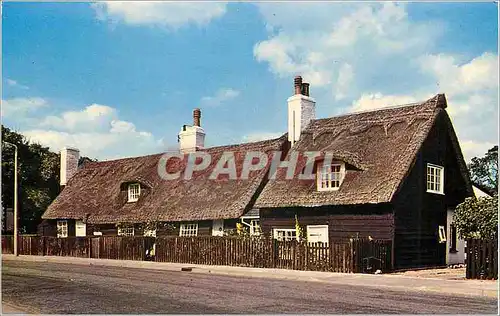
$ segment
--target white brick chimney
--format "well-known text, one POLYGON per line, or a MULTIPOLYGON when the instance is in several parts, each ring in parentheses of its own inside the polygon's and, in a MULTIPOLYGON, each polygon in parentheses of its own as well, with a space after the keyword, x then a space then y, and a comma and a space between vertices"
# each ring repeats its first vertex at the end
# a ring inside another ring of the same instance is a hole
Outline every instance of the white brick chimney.
POLYGON ((182 129, 178 134, 179 146, 181 153, 188 153, 193 152, 199 149, 204 149, 205 132, 200 123, 201 117, 201 110, 196 108, 193 112, 193 125, 184 125, 182 129))
POLYGON ((301 132, 305 129, 310 122, 315 119, 315 107, 316 101, 309 96, 309 83, 302 83, 302 79, 300 76, 296 76, 294 80, 294 89, 295 93, 292 97, 288 98, 288 140, 293 144, 300 139, 301 132))
POLYGON ((78 162, 80 157, 79 150, 75 148, 68 147, 64 147, 60 152, 60 185, 65 186, 72 176, 77 172, 78 168, 78 162))

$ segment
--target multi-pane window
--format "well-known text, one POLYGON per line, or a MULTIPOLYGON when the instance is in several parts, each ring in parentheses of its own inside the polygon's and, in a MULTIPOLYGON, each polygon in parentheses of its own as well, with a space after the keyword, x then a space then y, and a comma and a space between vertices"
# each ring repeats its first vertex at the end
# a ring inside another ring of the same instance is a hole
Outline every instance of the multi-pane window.
POLYGON ((58 220, 57 223, 57 237, 61 238, 68 237, 68 225, 67 220, 58 220))
MULTIPOLYGON (((279 241, 290 241, 297 240, 297 236, 296 231, 295 229, 275 229, 273 230, 274 238, 275 239, 279 241)), ((291 248, 287 247, 285 246, 287 245, 278 245, 277 254, 279 259, 285 260, 289 260, 293 259, 293 253, 291 248)))
POLYGON ((134 236, 134 227, 131 225, 122 225, 118 226, 118 236, 134 236))
POLYGON ((427 192, 438 193, 443 193, 444 175, 444 168, 440 166, 429 164, 427 166, 427 192))
POLYGON ((138 200, 140 195, 140 184, 136 183, 134 183, 128 185, 128 202, 134 202, 138 200))
POLYGON ((274 229, 274 238, 280 241, 284 241, 297 240, 296 230, 294 229, 274 229))
POLYGON ((196 223, 191 223, 189 224, 182 224, 181 223, 179 236, 191 237, 192 236, 197 236, 198 228, 198 224, 196 223))
POLYGON ((344 175, 344 169, 342 164, 331 164, 327 165, 323 165, 319 167, 320 169, 318 173, 318 181, 317 185, 318 187, 318 191, 322 191, 335 190, 339 189, 343 179, 344 175))
POLYGON ((145 229, 143 235, 146 237, 156 237, 156 229, 145 229))
POLYGON ((254 220, 250 220, 250 234, 256 236, 260 235, 261 230, 260 227, 260 220, 258 219, 252 219, 254 220))

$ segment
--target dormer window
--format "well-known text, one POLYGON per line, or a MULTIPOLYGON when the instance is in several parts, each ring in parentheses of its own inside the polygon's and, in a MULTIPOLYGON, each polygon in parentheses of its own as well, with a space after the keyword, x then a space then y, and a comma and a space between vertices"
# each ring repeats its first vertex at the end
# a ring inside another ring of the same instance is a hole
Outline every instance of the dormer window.
POLYGON ((141 189, 139 183, 133 183, 128 185, 128 202, 134 202, 138 201, 140 194, 141 189))
POLYGON ((331 191, 338 190, 344 178, 345 172, 345 164, 340 162, 324 165, 322 164, 318 165, 317 178, 317 191, 331 191))

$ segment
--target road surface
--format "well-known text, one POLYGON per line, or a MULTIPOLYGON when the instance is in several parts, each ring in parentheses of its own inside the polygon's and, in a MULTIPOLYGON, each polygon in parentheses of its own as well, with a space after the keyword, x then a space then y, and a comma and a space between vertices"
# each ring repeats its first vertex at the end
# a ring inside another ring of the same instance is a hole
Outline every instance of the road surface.
POLYGON ((250 278, 182 272, 99 266, 90 266, 54 263, 3 261, 2 272, 2 298, 3 302, 21 309, 39 312, 45 314, 52 313, 63 314, 80 313, 146 314, 161 313, 215 314, 240 313, 248 314, 261 313, 289 313, 298 314, 327 313, 331 314, 340 313, 397 313, 412 314, 416 313, 435 314, 454 313, 496 314, 497 302, 493 298, 452 296, 422 292, 403 292, 357 286, 312 282, 256 278, 250 278))

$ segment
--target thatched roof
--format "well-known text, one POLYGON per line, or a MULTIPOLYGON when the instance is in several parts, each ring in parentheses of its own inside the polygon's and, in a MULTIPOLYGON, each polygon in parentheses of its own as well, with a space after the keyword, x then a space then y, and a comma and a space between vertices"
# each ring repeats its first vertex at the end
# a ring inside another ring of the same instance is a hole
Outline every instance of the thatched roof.
MULTIPOLYGON (((212 156, 211 165, 203 171, 194 172, 191 180, 185 180, 181 177, 176 180, 162 180, 158 173, 158 164, 162 154, 100 162, 88 162, 71 179, 61 193, 48 208, 42 217, 44 219, 83 219, 91 223, 143 222, 152 221, 183 221, 237 218, 249 210, 263 186, 264 176, 270 164, 270 158, 266 168, 259 171, 252 171, 248 179, 229 180, 221 176, 218 180, 210 180, 209 177, 223 152, 229 151, 234 153, 238 176, 240 174, 245 154, 250 151, 268 152, 269 159, 273 151, 281 150, 287 142, 285 135, 277 139, 258 142, 210 148, 203 150, 212 156), (127 203, 127 185, 131 182, 139 182, 141 186, 141 196, 137 202, 127 203)), ((167 169, 171 172, 181 169, 185 166, 187 160, 169 159, 167 169)))
MULTIPOLYGON (((312 121, 304 131, 299 141, 293 146, 286 159, 290 159, 290 152, 295 151, 301 152, 312 151, 333 152, 335 159, 346 162, 349 167, 344 180, 338 191, 317 192, 315 180, 285 180, 285 170, 279 170, 275 180, 270 180, 255 203, 255 207, 308 207, 326 205, 360 204, 390 202, 405 178, 415 160, 416 155, 427 136, 438 115, 445 115, 453 145, 464 180, 467 185, 466 191, 472 193, 466 166, 451 123, 445 109, 447 105, 445 95, 436 95, 435 97, 420 103, 365 112, 356 113, 312 121)), ((299 158, 299 167, 296 172, 301 172, 306 160, 299 158)))
MULTIPOLYGON (((378 203, 390 202, 410 170, 417 154, 438 116, 444 116, 460 170, 463 176, 467 192, 472 196, 472 188, 465 163, 451 122, 445 110, 446 102, 444 95, 438 95, 426 101, 415 104, 352 114, 312 121, 292 148, 296 152, 314 151, 333 152, 334 158, 345 162, 349 169, 339 191, 317 192, 315 180, 285 179, 286 170, 280 167, 275 180, 266 181, 272 152, 288 148, 287 135, 266 141, 210 148, 203 150, 212 156, 211 165, 203 171, 195 172, 191 180, 162 180, 158 174, 157 167, 162 154, 100 162, 88 162, 78 171, 43 215, 42 219, 83 219, 91 223, 106 223, 160 221, 189 221, 238 218, 254 207, 283 207, 378 203), (229 180, 225 177, 214 180, 208 179, 222 153, 228 151, 235 153, 235 162, 239 176, 246 152, 265 151, 269 158, 266 168, 251 173, 248 179, 229 180), (127 203, 127 183, 141 182, 141 196, 138 202, 127 203)), ((184 168, 186 161, 169 160, 168 169, 173 172, 184 168)), ((306 160, 301 156, 295 174, 302 172, 306 160)), ((289 161, 291 150, 284 159, 289 161)))

